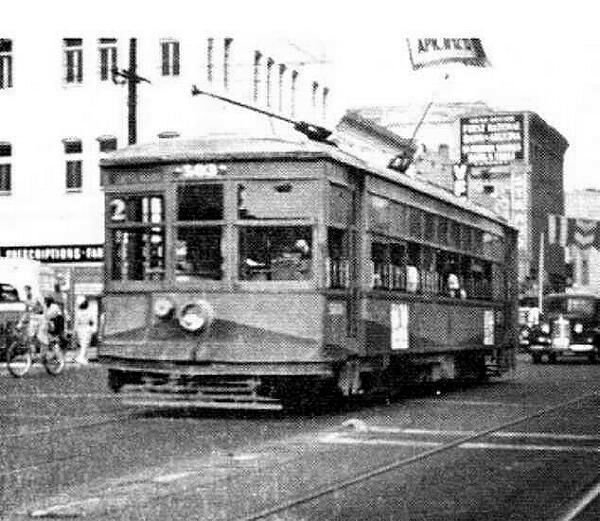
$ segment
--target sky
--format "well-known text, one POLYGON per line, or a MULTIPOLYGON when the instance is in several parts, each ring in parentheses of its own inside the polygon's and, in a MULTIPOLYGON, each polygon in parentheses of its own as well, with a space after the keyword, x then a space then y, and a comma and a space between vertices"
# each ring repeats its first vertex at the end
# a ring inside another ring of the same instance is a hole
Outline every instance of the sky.
POLYGON ((600 155, 597 151, 600 140, 600 33, 597 29, 594 3, 580 0, 560 1, 504 0, 496 3, 466 0, 393 1, 381 0, 335 2, 324 0, 182 1, 105 0, 97 3, 66 0, 41 1, 21 0, 3 8, 0 20, 0 34, 8 30, 17 36, 20 28, 40 28, 40 34, 56 32, 57 36, 96 34, 100 31, 133 32, 142 37, 145 32, 172 34, 211 31, 215 34, 249 35, 309 43, 326 51, 333 73, 332 98, 339 113, 347 108, 368 105, 403 105, 410 103, 425 105, 430 99, 442 101, 483 101, 494 107, 507 110, 532 110, 563 134, 570 143, 565 159, 565 186, 569 189, 600 186, 600 155), (438 69, 415 71, 411 69, 406 48, 406 37, 480 37, 492 65, 486 69, 458 66, 451 67, 449 81, 440 81, 446 71, 438 69))

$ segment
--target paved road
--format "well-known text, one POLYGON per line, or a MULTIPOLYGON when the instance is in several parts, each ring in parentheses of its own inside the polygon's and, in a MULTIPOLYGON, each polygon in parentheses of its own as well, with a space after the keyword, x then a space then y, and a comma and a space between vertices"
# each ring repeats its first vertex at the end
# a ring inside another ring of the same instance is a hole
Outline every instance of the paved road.
POLYGON ((522 357, 515 375, 508 379, 482 386, 405 397, 390 404, 370 404, 308 416, 171 411, 151 413, 124 408, 104 387, 105 372, 98 367, 74 368, 55 380, 40 373, 19 381, 0 377, 2 461, 0 465, 5 517, 15 519, 37 516, 84 516, 88 519, 252 519, 257 511, 272 519, 541 519, 588 520, 598 509, 598 498, 592 494, 600 472, 599 395, 600 367, 573 362, 535 367, 522 357), (515 420, 586 394, 565 407, 519 423, 515 420), (472 435, 502 424, 507 427, 477 438, 472 435), (590 497, 588 508, 579 511, 586 494, 590 497), (291 508, 278 512, 277 506, 288 502, 291 508), (365 479, 349 484, 362 474, 365 479), (411 465, 400 463, 413 458, 411 465))

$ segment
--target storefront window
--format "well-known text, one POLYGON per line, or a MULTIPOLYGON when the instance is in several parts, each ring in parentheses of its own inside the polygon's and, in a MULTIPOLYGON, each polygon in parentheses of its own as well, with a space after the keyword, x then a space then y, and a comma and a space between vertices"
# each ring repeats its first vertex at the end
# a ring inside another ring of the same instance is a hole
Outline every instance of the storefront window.
POLYGON ((312 229, 307 226, 278 226, 276 227, 244 227, 240 229, 239 248, 239 276, 241 280, 250 280, 254 281, 263 280, 309 280, 312 276, 312 229))

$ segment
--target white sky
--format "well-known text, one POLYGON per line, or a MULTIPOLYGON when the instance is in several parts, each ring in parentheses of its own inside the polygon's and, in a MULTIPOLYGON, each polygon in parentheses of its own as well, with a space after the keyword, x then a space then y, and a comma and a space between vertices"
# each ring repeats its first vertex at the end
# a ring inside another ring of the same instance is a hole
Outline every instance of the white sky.
POLYGON ((439 86, 440 71, 411 71, 404 38, 414 36, 480 37, 492 64, 488 69, 453 67, 450 79, 436 96, 439 101, 482 101, 499 108, 533 110, 563 134, 570 143, 565 162, 565 183, 567 188, 600 187, 600 132, 598 122, 600 115, 600 34, 594 2, 578 0, 559 1, 503 0, 495 2, 460 0, 331 1, 323 0, 170 1, 106 0, 97 2, 62 0, 42 1, 22 0, 1 8, 0 34, 9 32, 17 36, 21 27, 40 27, 40 34, 56 30, 57 36, 95 34, 101 31, 129 32, 142 36, 144 32, 189 33, 193 31, 255 35, 321 44, 329 55, 336 74, 332 94, 340 109, 365 105, 425 103, 439 86))

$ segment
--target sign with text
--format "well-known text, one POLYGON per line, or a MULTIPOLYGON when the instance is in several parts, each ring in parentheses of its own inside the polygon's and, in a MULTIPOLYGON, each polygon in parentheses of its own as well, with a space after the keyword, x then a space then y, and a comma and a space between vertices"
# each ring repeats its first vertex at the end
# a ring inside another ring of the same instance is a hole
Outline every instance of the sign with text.
POLYGON ((461 161, 473 166, 483 166, 507 164, 523 158, 524 145, 523 140, 523 114, 498 114, 460 118, 461 161))
POLYGON ((102 262, 104 258, 104 245, 95 244, 93 245, 71 245, 49 246, 26 246, 0 247, 0 257, 15 258, 27 258, 36 260, 47 263, 99 262, 102 262))
POLYGON ((432 38, 413 38, 407 40, 411 62, 413 69, 418 69, 423 67, 453 63, 460 63, 467 65, 482 67, 488 66, 489 64, 480 39, 476 38, 459 38, 436 37, 432 38))

